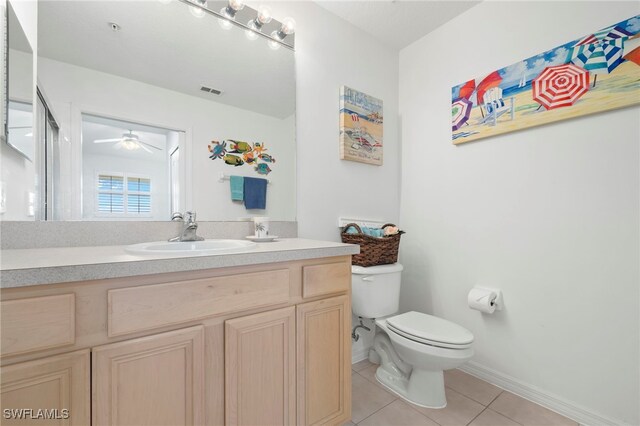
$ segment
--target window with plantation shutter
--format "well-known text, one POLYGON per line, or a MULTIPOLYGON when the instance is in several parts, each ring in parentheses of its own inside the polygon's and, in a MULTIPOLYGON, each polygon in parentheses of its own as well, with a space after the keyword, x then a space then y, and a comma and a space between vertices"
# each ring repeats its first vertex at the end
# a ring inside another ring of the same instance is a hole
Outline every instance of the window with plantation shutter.
POLYGON ((151 213, 151 201, 150 188, 151 184, 149 178, 137 178, 129 177, 127 180, 127 212, 132 214, 151 213))
POLYGON ((151 180, 147 177, 129 176, 122 174, 113 174, 99 173, 97 181, 98 207, 98 213, 102 215, 112 215, 127 216, 146 215, 151 213, 151 180))

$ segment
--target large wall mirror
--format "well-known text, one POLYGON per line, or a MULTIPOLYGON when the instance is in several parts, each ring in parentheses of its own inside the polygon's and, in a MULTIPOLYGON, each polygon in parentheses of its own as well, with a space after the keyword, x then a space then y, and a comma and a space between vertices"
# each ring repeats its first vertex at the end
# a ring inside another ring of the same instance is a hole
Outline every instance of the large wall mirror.
POLYGON ((38 179, 41 175, 37 167, 41 154, 35 142, 35 110, 34 103, 35 89, 34 66, 34 37, 29 38, 23 22, 29 15, 23 4, 7 2, 3 6, 3 43, 7 48, 3 50, 6 65, 3 69, 2 107, 3 117, 3 141, 0 151, 2 157, 0 183, 0 219, 5 220, 33 220, 37 218, 37 200, 36 195, 39 188, 38 179))
MULTIPOLYGON (((295 220, 295 70, 293 49, 275 45, 262 37, 248 37, 244 29, 223 22, 215 16, 178 0, 165 1, 38 1, 37 48, 37 82, 40 104, 36 108, 36 143, 46 147, 46 191, 36 201, 48 220, 170 220, 172 211, 196 210, 199 220, 242 220, 252 216, 268 216, 275 220, 295 220), (268 179, 266 209, 247 209, 242 201, 232 200, 229 177, 233 176, 268 179)), ((228 3, 208 1, 207 8, 219 11, 228 3)), ((15 99, 15 116, 25 109, 25 100, 15 99)), ((237 19, 246 21, 254 11, 247 7, 237 19)), ((18 149, 28 158, 28 149, 18 149)))

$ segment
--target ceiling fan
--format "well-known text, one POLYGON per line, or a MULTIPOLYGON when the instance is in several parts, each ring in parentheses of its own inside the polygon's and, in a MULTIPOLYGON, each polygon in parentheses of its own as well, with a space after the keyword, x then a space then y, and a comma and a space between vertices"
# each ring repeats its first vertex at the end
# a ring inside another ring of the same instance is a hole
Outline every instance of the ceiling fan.
POLYGON ((150 153, 154 153, 147 147, 150 147, 161 151, 162 149, 153 145, 144 142, 140 140, 139 136, 133 133, 130 129, 128 132, 123 134, 120 138, 102 139, 94 140, 94 143, 98 144, 103 143, 115 143, 114 148, 119 149, 123 148, 131 151, 136 150, 141 148, 150 153))

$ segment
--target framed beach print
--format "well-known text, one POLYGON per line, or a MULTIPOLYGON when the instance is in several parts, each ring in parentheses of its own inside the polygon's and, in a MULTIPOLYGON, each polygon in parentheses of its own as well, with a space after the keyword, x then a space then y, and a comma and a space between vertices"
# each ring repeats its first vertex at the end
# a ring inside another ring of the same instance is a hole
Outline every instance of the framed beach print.
POLYGON ((342 85, 340 92, 340 159, 375 165, 382 165, 383 161, 383 101, 371 96, 342 85))
POLYGON ((452 87, 452 140, 455 145, 544 124, 628 106, 640 103, 640 16, 635 16, 598 31, 511 65, 452 87))

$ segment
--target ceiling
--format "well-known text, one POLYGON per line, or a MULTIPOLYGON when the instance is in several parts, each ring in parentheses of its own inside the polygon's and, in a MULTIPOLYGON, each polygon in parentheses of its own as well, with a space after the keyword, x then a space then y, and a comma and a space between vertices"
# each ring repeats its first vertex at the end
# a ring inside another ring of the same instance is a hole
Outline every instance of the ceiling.
MULTIPOLYGON (((295 112, 295 81, 293 52, 285 48, 271 50, 264 39, 248 40, 241 28, 221 29, 218 19, 210 15, 198 18, 190 13, 189 6, 177 1, 168 4, 157 1, 98 1, 43 1, 38 3, 38 55, 176 91, 190 95, 284 119, 295 112), (200 91, 202 85, 223 91, 220 96, 200 91), (120 31, 113 31, 109 22, 118 23, 120 31)), ((209 7, 220 7, 214 1, 209 7)))
POLYGON ((481 2, 479 1, 471 1, 389 0, 355 0, 349 1, 335 0, 315 0, 318 5, 364 31, 390 47, 397 49, 401 49, 416 41, 460 14, 481 2))
POLYGON ((168 156, 167 149, 167 135, 173 131, 164 129, 100 117, 83 114, 82 125, 82 135, 83 155, 109 156, 113 156, 136 160, 159 162, 163 163, 167 161, 168 156), (120 138, 125 133, 131 131, 139 137, 141 141, 161 149, 159 150, 148 148, 153 152, 149 153, 143 149, 132 150, 116 149, 116 143, 94 143, 95 140, 104 139, 120 138))

